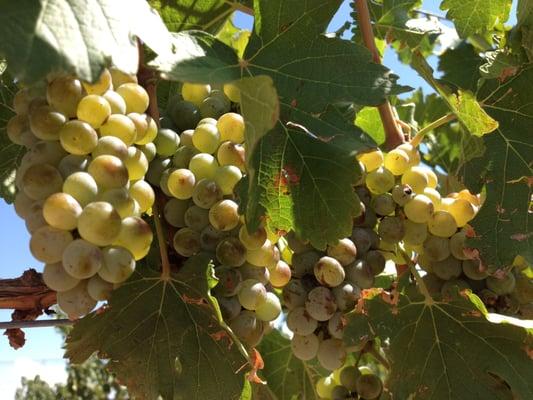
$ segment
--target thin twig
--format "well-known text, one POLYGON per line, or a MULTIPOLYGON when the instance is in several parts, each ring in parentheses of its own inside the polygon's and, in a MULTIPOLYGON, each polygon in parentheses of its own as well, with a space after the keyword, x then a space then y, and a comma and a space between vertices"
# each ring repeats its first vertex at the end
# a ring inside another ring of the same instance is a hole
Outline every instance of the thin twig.
POLYGON ((449 113, 438 119, 432 122, 423 128, 411 139, 410 143, 415 147, 419 146, 419 145, 426 134, 431 131, 447 123, 456 119, 455 114, 449 113))
POLYGON ((36 328, 49 327, 68 326, 74 324, 74 321, 67 319, 48 319, 48 320, 14 321, 4 322, 0 322, 0 330, 7 329, 36 328))
POLYGON ((235 1, 230 1, 226 0, 225 3, 229 5, 235 10, 242 12, 248 15, 253 16, 254 14, 254 12, 252 8, 245 6, 235 1))
POLYGON ((170 274, 171 270, 170 265, 168 254, 167 244, 162 223, 161 221, 161 217, 159 212, 159 208, 156 201, 152 208, 158 241, 160 251, 162 266, 162 270, 161 275, 162 279, 166 279, 170 278, 170 274))
POLYGON ((439 14, 434 13, 430 11, 419 9, 415 9, 414 8, 413 13, 421 14, 434 17, 438 19, 445 20, 449 20, 446 16, 439 14))

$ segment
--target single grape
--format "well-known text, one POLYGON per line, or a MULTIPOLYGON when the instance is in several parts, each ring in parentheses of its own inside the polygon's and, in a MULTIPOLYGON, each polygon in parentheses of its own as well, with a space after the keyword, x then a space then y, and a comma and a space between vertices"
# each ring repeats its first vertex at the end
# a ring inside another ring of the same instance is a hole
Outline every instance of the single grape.
POLYGON ((184 221, 187 226, 192 229, 196 231, 200 232, 209 225, 209 211, 201 208, 195 205, 191 205, 185 212, 184 217, 184 221))
POLYGON ((119 94, 112 90, 109 90, 102 94, 102 97, 109 103, 111 110, 111 114, 126 114, 126 104, 123 98, 119 94))
POLYGON ((477 210, 476 206, 475 206, 468 201, 461 198, 457 198, 452 201, 447 209, 447 210, 453 217, 457 223, 457 226, 461 227, 465 225, 475 217, 477 210))
POLYGON ((221 189, 222 193, 225 195, 229 195, 233 194, 235 187, 242 177, 242 173, 239 168, 232 165, 218 167, 215 173, 214 180, 221 189))
POLYGON ((126 281, 132 274, 135 268, 135 260, 130 251, 123 247, 117 246, 110 246, 102 249, 103 259, 102 267, 98 271, 98 275, 104 280, 108 282, 117 284, 126 281))
POLYGON ((63 184, 62 191, 67 194, 71 195, 83 207, 95 200, 98 194, 98 187, 96 182, 92 176, 85 172, 76 172, 69 176, 68 176, 63 184))
POLYGON ((263 245, 259 249, 251 250, 247 250, 246 259, 250 264, 258 266, 265 266, 267 267, 275 265, 279 261, 280 257, 279 252, 275 251, 275 246, 267 239, 263 245))
POLYGON ((394 243, 400 242, 403 238, 405 234, 405 228, 402 219, 399 217, 384 217, 380 222, 378 228, 378 233, 381 238, 387 242, 394 243))
POLYGON ((136 128, 136 135, 135 144, 140 145, 145 145, 154 141, 157 136, 158 128, 155 120, 149 116, 145 114, 134 113, 130 113, 126 116, 131 119, 134 124, 136 128))
POLYGON ((361 374, 359 370, 356 366, 346 366, 340 370, 340 375, 339 379, 341 384, 351 392, 353 392, 357 390, 356 383, 358 378, 361 374))
POLYGON ((345 267, 346 280, 356 286, 362 289, 367 289, 373 287, 375 278, 372 270, 368 264, 363 260, 356 260, 355 262, 345 267))
POLYGON ((449 242, 449 246, 451 254, 456 258, 462 260, 467 260, 468 258, 464 253, 466 238, 466 234, 463 230, 455 234, 450 238, 449 242))
POLYGON ((357 159, 364 165, 366 172, 371 172, 377 169, 383 165, 384 159, 383 154, 380 149, 373 149, 370 151, 357 154, 357 159))
POLYGON ((81 172, 86 171, 91 160, 91 156, 80 156, 69 154, 62 159, 57 167, 61 175, 65 180, 71 175, 77 172, 81 172))
POLYGON ((307 301, 305 303, 305 307, 310 316, 314 318, 318 321, 326 321, 331 318, 337 309, 337 306, 335 302, 335 298, 332 293, 328 288, 324 287, 316 287, 309 292, 307 301))
POLYGON ((146 175, 146 180, 151 184, 155 186, 160 186, 161 177, 164 171, 170 166, 171 160, 167 158, 155 158, 150 164, 149 169, 146 175))
POLYGON ((205 118, 209 117, 217 119, 224 114, 230 111, 230 103, 225 100, 219 96, 210 96, 203 100, 202 104, 199 106, 201 117, 205 118))
POLYGON ((94 95, 88 95, 82 98, 78 104, 77 111, 77 118, 88 123, 90 125, 95 129, 99 128, 108 119, 111 114, 111 106, 105 98, 101 96, 92 94, 94 95))
POLYGON ((100 95, 104 93, 112 88, 112 79, 111 74, 108 69, 104 69, 97 80, 93 83, 86 82, 82 82, 83 86, 85 90, 88 94, 95 94, 100 95))
POLYGON ((242 171, 245 172, 245 150, 243 145, 234 143, 229 141, 221 143, 217 152, 217 158, 218 162, 221 166, 228 165, 233 165, 237 167, 242 171))
POLYGON ((6 126, 6 132, 10 140, 14 143, 19 145, 23 145, 26 143, 23 139, 24 132, 30 131, 29 121, 27 116, 19 115, 15 115, 9 120, 6 126))
POLYGON ((43 208, 43 217, 50 226, 60 229, 67 230, 74 230, 77 226, 77 221, 82 211, 82 208, 78 202, 69 194, 58 192, 48 197, 44 203, 43 208))
POLYGON ((430 233, 436 236, 445 237, 447 238, 452 236, 457 230, 457 225, 452 215, 446 211, 436 211, 428 222, 428 228, 430 233))
POLYGON ((96 146, 92 152, 92 157, 95 158, 102 155, 111 155, 116 157, 123 161, 128 157, 128 148, 122 140, 117 137, 113 136, 104 136, 99 139, 96 146))
POLYGON ((382 393, 383 385, 379 377, 373 374, 366 374, 358 376, 356 383, 356 390, 359 395, 362 399, 367 400, 377 399, 380 395, 382 393))
POLYGON ((103 155, 97 157, 92 160, 88 167, 88 172, 94 179, 99 186, 105 189, 116 188, 123 187, 127 185, 129 178, 128 171, 124 163, 117 157, 109 155, 103 155))
POLYGON ((373 274, 376 276, 383 272, 385 268, 386 263, 386 259, 380 251, 372 250, 367 253, 365 257, 366 262, 373 274))
POLYGON ((112 244, 118 237, 121 230, 121 219, 118 213, 112 205, 106 202, 98 201, 87 204, 78 218, 78 232, 82 238, 93 244, 100 246, 106 246, 112 244))
POLYGON ((287 318, 287 326, 293 333, 304 336, 312 334, 318 326, 318 321, 315 319, 307 312, 305 307, 299 306, 294 308, 288 313, 287 318))
POLYGON ((332 289, 332 292, 335 298, 335 301, 340 311, 346 311, 354 308, 356 302, 360 296, 361 291, 359 287, 345 281, 340 285, 332 289))
MULTIPOLYGON (((239 269, 233 268, 224 267, 218 267, 215 269, 215 273, 218 279, 218 283, 214 290, 215 290, 217 296, 227 297, 231 297, 236 296, 241 286, 243 279, 239 269)), ((240 304, 239 309, 240 311, 240 304)))
POLYGON ((207 117, 208 118, 203 118, 199 121, 197 126, 204 124, 210 124, 216 126, 217 124, 217 120, 213 118, 207 117))
POLYGON ((352 232, 351 238, 356 247, 358 255, 363 255, 371 248, 372 244, 372 239, 368 230, 363 228, 355 227, 352 232))
POLYGON ((415 195, 409 185, 401 184, 403 185, 395 185, 393 189, 392 190, 392 197, 395 203, 401 206, 403 206, 409 202, 415 195))
POLYGON ((33 233, 30 240, 30 250, 33 256, 38 260, 44 263, 48 263, 50 264, 59 262, 62 260, 62 256, 65 249, 73 240, 72 234, 68 231, 62 230, 48 226, 42 226, 33 233))
POLYGON ((328 370, 332 371, 341 367, 344 362, 346 358, 346 350, 342 341, 342 340, 332 338, 324 340, 320 343, 319 348, 317 354, 317 358, 322 367, 328 370))
POLYGON ((239 114, 230 112, 225 114, 220 117, 216 123, 218 129, 220 133, 220 141, 231 141, 235 143, 243 143, 244 141, 245 126, 243 117, 239 114))
POLYGON ((203 125, 198 125, 194 131, 192 138, 193 144, 200 152, 209 154, 213 154, 217 150, 220 143, 220 134, 216 126, 211 124, 201 124, 203 125))
POLYGON ((348 398, 349 398, 350 394, 348 390, 343 386, 338 385, 333 388, 332 393, 332 400, 344 400, 348 398))
POLYGON ((418 223, 427 223, 431 218, 433 214, 434 210, 434 206, 431 200, 427 196, 419 194, 410 200, 404 207, 404 212, 407 218, 412 221, 418 223))
POLYGON ((395 180, 393 175, 387 168, 380 167, 368 173, 365 178, 365 183, 367 187, 373 194, 377 195, 385 193, 389 191, 393 188, 395 180))
POLYGON ((487 269, 483 267, 479 260, 463 260, 462 263, 462 268, 464 275, 470 279, 475 280, 481 280, 486 279, 489 275, 487 269))
POLYGON ((151 162, 155 159, 157 152, 156 154, 156 149, 155 145, 151 142, 144 145, 138 145, 138 147, 145 155, 149 162, 151 162))
POLYGON ((42 276, 44 282, 49 288, 58 292, 66 291, 71 289, 75 287, 80 281, 80 280, 73 277, 66 272, 61 262, 50 264, 46 264, 43 271, 42 276))
POLYGON ((193 156, 194 156, 200 153, 196 149, 186 146, 182 144, 177 150, 173 156, 172 161, 173 166, 177 168, 188 168, 191 160, 193 156))
POLYGON ((72 118, 76 116, 77 105, 83 96, 83 91, 81 83, 78 79, 66 76, 56 78, 48 84, 46 95, 48 103, 56 110, 69 118, 72 118))
POLYGON ((147 110, 149 103, 149 98, 148 94, 145 89, 141 86, 135 83, 125 83, 116 88, 116 92, 125 100, 126 104, 126 113, 128 114, 134 112, 142 114, 147 110))
POLYGON ((279 260, 274 267, 269 269, 270 273, 270 282, 274 287, 279 288, 284 287, 290 281, 291 277, 291 270, 288 264, 284 260, 279 260))
POLYGON ((108 136, 113 136, 118 138, 124 142, 127 146, 131 146, 136 140, 137 136, 137 131, 136 126, 132 119, 125 115, 119 114, 112 114, 99 128, 100 135, 103 137, 108 136))
POLYGON ((338 286, 344 280, 345 276, 344 270, 342 266, 336 259, 331 257, 325 256, 320 259, 314 266, 314 274, 318 282, 325 286, 332 287, 338 286))
MULTIPOLYGON (((197 106, 190 102, 180 100, 176 101, 169 101, 168 114, 171 119, 178 129, 180 131, 185 131, 189 129, 194 129, 197 125, 201 118, 200 111, 197 106)), ((191 144, 192 147, 192 141, 191 144)))
POLYGON ((44 201, 35 201, 32 205, 28 215, 25 221, 25 225, 28 232, 32 234, 40 228, 48 225, 43 215, 43 207, 44 201))
POLYGON ((344 317, 342 312, 336 312, 328 321, 327 327, 330 335, 334 338, 339 339, 343 339, 344 329, 347 324, 347 320, 344 317))
POLYGON ((415 166, 417 166, 421 161, 420 155, 418 149, 410 143, 403 143, 396 148, 400 150, 401 150, 408 154, 409 158, 409 165, 410 167, 415 166))
POLYGON ((189 164, 189 169, 193 172, 195 176, 197 181, 204 179, 208 179, 213 180, 219 167, 217 160, 211 155, 206 153, 200 153, 193 156, 189 164))
POLYGON ((88 294, 89 292, 90 297, 97 301, 105 301, 110 299, 113 288, 113 284, 108 282, 104 280, 99 276, 95 275, 88 280, 87 288, 88 294))
POLYGON ((146 181, 142 180, 138 180, 130 185, 129 189, 129 193, 132 198, 139 204, 140 212, 143 213, 148 211, 153 205, 155 201, 155 195, 154 191, 150 185, 146 181))
POLYGON ((261 227, 254 232, 250 234, 246 227, 246 225, 242 225, 239 231, 239 238, 245 247, 249 250, 256 250, 262 247, 265 243, 267 239, 267 234, 265 229, 261 227))
POLYGON ((425 188, 428 187, 429 181, 428 176, 426 173, 424 168, 416 166, 412 167, 403 174, 401 178, 401 183, 404 184, 409 185, 415 193, 419 194, 423 193, 425 188))
POLYGON ((153 238, 153 234, 149 224, 139 217, 133 216, 132 217, 128 217, 122 220, 122 224, 118 238, 114 241, 113 245, 121 246, 130 251, 136 260, 139 260, 143 258, 148 254, 153 238))
POLYGON ((24 192, 21 191, 16 194, 14 202, 14 208, 16 213, 20 218, 24 219, 30 214, 32 205, 35 201, 26 195, 24 192))
POLYGON ((427 224, 423 223, 417 223, 408 219, 404 221, 405 233, 403 240, 406 244, 415 245, 422 245, 426 239, 428 234, 427 228, 427 224))
POLYGON ((257 267, 245 262, 245 263, 240 266, 239 269, 244 280, 248 279, 252 279, 257 280, 264 285, 268 285, 270 281, 270 271, 265 267, 257 267))
POLYGON ((434 188, 426 187, 423 192, 424 195, 431 199, 436 209, 437 209, 441 202, 441 196, 439 192, 435 189, 434 188))
POLYGON ((315 266, 322 256, 322 253, 315 250, 307 251, 293 254, 292 259, 292 270, 294 276, 300 278, 307 274, 314 275, 314 270, 315 266))
POLYGON ((168 129, 160 129, 158 132, 156 137, 153 141, 156 147, 157 154, 165 157, 172 156, 177 150, 179 146, 180 142, 180 138, 178 134, 172 130, 168 129))
POLYGON ((22 177, 22 186, 24 191, 27 196, 35 200, 42 200, 54 193, 61 191, 63 184, 63 180, 60 173, 56 168, 48 164, 35 164, 26 169, 22 177))
POLYGON ((291 350, 295 357, 301 360, 306 361, 311 360, 316 357, 318 350, 320 342, 318 338, 315 334, 312 333, 307 335, 301 335, 295 334, 291 341, 291 350))
POLYGON ((244 264, 246 257, 246 250, 242 243, 236 238, 230 237, 221 240, 218 244, 216 248, 216 257, 221 264, 229 266, 236 267, 244 264))
POLYGON ((220 307, 222 315, 225 321, 231 321, 239 315, 241 311, 241 306, 236 296, 231 297, 217 297, 217 301, 220 307))
POLYGON ((66 117, 49 106, 45 105, 38 107, 30 113, 29 122, 31 130, 36 137, 42 140, 58 140, 60 130, 66 121, 66 117))
POLYGON ((507 272, 503 277, 489 276, 486 280, 486 284, 488 289, 489 289, 497 295, 501 296, 509 294, 513 292, 516 286, 516 280, 515 275, 511 272, 507 272))
POLYGON ((241 102, 241 98, 240 89, 234 84, 230 83, 223 85, 223 91, 226 96, 233 102, 235 103, 239 103, 241 102))
POLYGON ((328 246, 327 251, 328 256, 332 257, 338 261, 344 266, 354 262, 357 255, 357 250, 356 246, 353 241, 348 238, 340 239, 337 244, 328 246))
POLYGON ((226 199, 220 201, 216 203, 210 208, 209 213, 209 221, 213 227, 219 230, 224 231, 229 231, 236 227, 240 223, 240 218, 238 212, 238 204, 232 200, 226 199))
POLYGON ((208 225, 201 231, 200 236, 201 249, 208 251, 215 252, 217 246, 220 242, 224 238, 228 237, 228 232, 223 232, 216 229, 210 225, 208 225))
POLYGON ((432 273, 438 277, 444 280, 448 280, 459 277, 461 275, 462 271, 461 261, 456 259, 451 255, 445 259, 441 261, 431 261, 431 267, 432 273))
POLYGON ((97 273, 101 267, 103 262, 103 254, 99 247, 82 239, 76 239, 69 244, 65 249, 63 254, 62 261, 63 266, 68 274, 77 279, 86 279, 91 277, 97 273))
POLYGON ((248 279, 243 281, 241 287, 239 291, 238 296, 239 301, 243 307, 249 310, 255 310, 266 301, 267 296, 267 292, 265 286, 260 282, 256 280, 252 279, 248 279))
POLYGON ((57 303, 60 309, 67 314, 70 319, 76 319, 81 317, 90 312, 95 307, 97 302, 89 294, 87 290, 87 280, 83 280, 73 288, 69 290, 57 293, 57 303))
POLYGON ((168 197, 173 197, 172 194, 169 189, 168 185, 168 181, 171 173, 172 173, 177 169, 173 168, 168 168, 162 172, 161 177, 159 184, 159 186, 162 192, 168 197))
POLYGON ((331 399, 334 387, 337 385, 331 376, 327 376, 329 377, 323 377, 318 380, 315 386, 316 391, 318 395, 319 395, 321 399, 331 399))
POLYGON ((189 83, 185 82, 183 85, 181 90, 181 94, 184 100, 192 103, 198 106, 202 103, 204 99, 208 97, 211 91, 210 85, 189 83))
POLYGON ((266 296, 266 300, 262 303, 255 309, 256 315, 258 319, 266 322, 275 320, 281 313, 282 309, 281 304, 279 299, 275 294, 271 292, 267 292, 266 296))
POLYGON ((445 238, 439 237, 432 235, 428 235, 427 239, 423 243, 424 254, 429 260, 434 261, 442 261, 446 259, 450 255, 449 240, 445 238))
POLYGON ((229 324, 232 331, 243 341, 250 347, 255 347, 260 341, 264 333, 264 327, 263 322, 257 319, 254 311, 243 310, 240 314, 233 319, 229 324))
POLYGON ((198 181, 194 189, 192 197, 194 204, 200 207, 205 209, 209 209, 216 203, 222 199, 222 193, 220 189, 215 182, 207 179, 203 179, 198 181))
POLYGON ((384 166, 395 175, 402 175, 409 167, 409 160, 410 162, 409 156, 406 152, 400 149, 396 148, 387 153, 384 158, 384 166))
POLYGON ((118 188, 114 189, 110 189, 99 195, 98 200, 111 204, 117 212, 121 218, 125 218, 131 216, 133 216, 136 210, 136 204, 135 200, 131 197, 128 189, 124 188, 118 188))
POLYGON ((379 215, 384 216, 392 214, 395 210, 396 204, 391 194, 389 193, 385 193, 372 197, 370 205, 375 212, 379 215))
POLYGON ((194 190, 196 181, 194 174, 190 170, 186 169, 177 169, 170 173, 167 184, 169 190, 172 195, 178 199, 183 200, 191 198, 194 190))
POLYGON ((291 279, 283 289, 282 293, 283 303, 289 310, 291 310, 297 307, 304 306, 307 298, 308 290, 301 279, 291 279))
POLYGON ((199 252, 201 248, 200 241, 200 234, 192 229, 185 227, 178 230, 174 236, 173 241, 173 245, 176 252, 181 255, 185 257, 190 257, 199 252))

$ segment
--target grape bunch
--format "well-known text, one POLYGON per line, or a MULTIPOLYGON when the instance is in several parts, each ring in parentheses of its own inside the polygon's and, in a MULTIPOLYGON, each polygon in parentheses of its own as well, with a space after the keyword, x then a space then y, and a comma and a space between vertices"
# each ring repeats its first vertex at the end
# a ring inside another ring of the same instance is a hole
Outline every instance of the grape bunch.
POLYGON ((153 237, 150 226, 141 218, 142 214, 151 209, 155 195, 150 185, 143 179, 148 169, 150 149, 157 134, 157 123, 145 114, 149 101, 147 92, 138 84, 136 78, 116 70, 105 69, 96 83, 83 82, 71 76, 52 76, 44 83, 22 89, 15 94, 13 107, 16 113, 7 124, 7 133, 11 141, 27 148, 16 173, 17 192, 14 204, 16 213, 24 220, 31 235, 30 248, 32 255, 44 264, 43 279, 47 286, 56 291, 58 306, 72 318, 78 318, 91 311, 98 301, 106 300, 114 287, 127 279, 134 270, 137 261, 148 254, 153 237))
POLYGON ((222 92, 208 85, 184 83, 180 95, 173 96, 169 101, 166 112, 161 121, 162 127, 155 140, 157 157, 151 163, 147 178, 153 185, 158 186, 168 199, 163 210, 165 221, 175 229, 171 245, 179 257, 188 258, 202 252, 211 254, 215 267, 215 273, 219 281, 213 292, 220 305, 223 316, 237 336, 250 346, 256 346, 270 327, 270 322, 276 319, 282 311, 280 300, 272 289, 283 286, 290 280, 290 267, 281 259, 279 249, 276 244, 278 237, 269 233, 263 226, 255 232, 249 232, 239 211, 238 199, 235 194, 235 187, 245 174, 244 119, 238 112, 238 105, 224 93, 229 94, 233 100, 238 100, 238 92, 230 85, 225 85, 222 92))
POLYGON ((316 393, 324 400, 372 400, 382 398, 383 384, 379 376, 375 374, 369 366, 345 365, 333 371, 329 376, 320 378, 315 385, 316 393))

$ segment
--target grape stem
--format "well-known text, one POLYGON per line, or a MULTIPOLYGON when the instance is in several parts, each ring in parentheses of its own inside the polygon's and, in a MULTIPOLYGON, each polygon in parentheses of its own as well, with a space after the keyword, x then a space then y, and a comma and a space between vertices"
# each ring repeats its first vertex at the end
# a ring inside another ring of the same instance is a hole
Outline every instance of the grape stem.
MULTIPOLYGON (((381 64, 381 58, 378 50, 376 46, 374 36, 368 5, 366 0, 355 0, 355 4, 357 13, 357 20, 362 36, 363 41, 368 50, 371 52, 373 61, 378 64, 381 64)), ((399 125, 395 116, 391 104, 386 100, 385 102, 377 107, 380 115, 385 132, 386 138, 385 144, 388 149, 392 149, 405 142, 404 134, 399 125)))
POLYGON ((156 201, 153 206, 152 210, 153 212, 154 220, 156 231, 157 238, 158 240, 161 258, 162 266, 161 278, 164 280, 168 280, 170 277, 170 273, 171 271, 168 253, 167 244, 165 237, 163 226, 157 203, 161 195, 158 192, 156 201))
POLYGON ((423 128, 412 138, 410 142, 414 147, 418 147, 421 142, 426 134, 431 131, 447 123, 456 119, 456 115, 452 113, 449 113, 438 119, 432 122, 423 128))
POLYGON ((48 327, 69 326, 74 324, 74 321, 67 319, 50 319, 48 320, 38 320, 26 321, 22 320, 20 321, 16 321, 0 322, 0 330, 7 329, 35 328, 48 327))
POLYGON ((402 256, 406 261, 415 280, 418 285, 419 290, 425 298, 425 302, 427 305, 431 305, 435 303, 434 299, 433 299, 428 290, 426 285, 416 267, 415 263, 411 260, 410 256, 404 249, 400 248, 398 249, 402 256))

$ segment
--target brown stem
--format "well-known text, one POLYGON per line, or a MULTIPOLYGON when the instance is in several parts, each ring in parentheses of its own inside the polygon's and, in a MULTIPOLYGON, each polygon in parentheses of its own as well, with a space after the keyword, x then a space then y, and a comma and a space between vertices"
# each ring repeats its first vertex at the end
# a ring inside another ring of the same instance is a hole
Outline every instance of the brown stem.
POLYGON ((230 5, 234 10, 240 11, 248 15, 254 16, 254 12, 252 8, 245 6, 235 1, 226 1, 226 3, 230 5))
POLYGON ((56 292, 48 288, 42 280, 42 275, 33 269, 29 269, 22 274, 21 277, 13 279, 0 279, 0 309, 29 310, 43 310, 48 308, 56 303, 56 292))
MULTIPOLYGON (((381 58, 375 43, 374 35, 368 6, 366 0, 356 0, 355 2, 357 13, 357 19, 360 30, 362 34, 362 38, 365 45, 369 50, 371 52, 373 61, 379 64, 381 63, 381 58)), ((397 124, 392 107, 387 99, 385 102, 377 107, 378 108, 386 136, 385 146, 389 149, 391 149, 406 141, 399 125, 397 124)))
POLYGON ((74 321, 67 319, 50 319, 48 320, 44 320, 22 321, 18 321, 0 322, 0 329, 11 329, 32 328, 47 327, 68 326, 73 325, 74 321))

